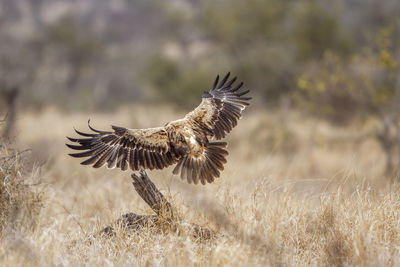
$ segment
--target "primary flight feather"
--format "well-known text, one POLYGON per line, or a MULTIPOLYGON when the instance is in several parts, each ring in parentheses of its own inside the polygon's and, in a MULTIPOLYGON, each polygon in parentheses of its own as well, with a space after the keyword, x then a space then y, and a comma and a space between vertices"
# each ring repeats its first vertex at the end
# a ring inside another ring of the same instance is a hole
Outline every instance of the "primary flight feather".
POLYGON ((235 84, 236 76, 228 81, 230 74, 229 72, 220 82, 217 76, 211 90, 203 93, 201 104, 182 119, 169 122, 162 127, 143 129, 129 129, 122 127, 112 126, 113 131, 99 131, 89 125, 92 134, 75 130, 82 138, 67 138, 76 145, 66 144, 69 148, 81 151, 69 155, 78 158, 88 158, 80 164, 87 165, 92 165, 97 168, 107 165, 108 168, 119 168, 123 170, 131 169, 137 172, 140 168, 149 169, 161 169, 177 163, 173 171, 174 174, 180 174, 181 178, 196 184, 200 181, 203 185, 214 181, 220 174, 224 167, 228 153, 225 149, 227 142, 216 141, 225 137, 237 124, 245 108, 249 103, 250 97, 244 97, 250 90, 238 91, 244 83, 235 84))

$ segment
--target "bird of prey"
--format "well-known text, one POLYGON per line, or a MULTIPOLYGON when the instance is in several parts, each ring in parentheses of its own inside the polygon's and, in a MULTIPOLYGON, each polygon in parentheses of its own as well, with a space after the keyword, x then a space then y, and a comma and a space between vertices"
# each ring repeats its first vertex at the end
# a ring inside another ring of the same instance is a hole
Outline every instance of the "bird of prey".
POLYGON ((161 169, 177 163, 173 170, 173 174, 180 174, 181 179, 186 179, 188 183, 201 184, 211 183, 219 176, 224 167, 228 153, 225 149, 228 143, 219 140, 225 137, 236 125, 249 101, 252 97, 245 97, 249 90, 238 92, 244 82, 234 85, 236 77, 229 80, 230 72, 220 82, 217 76, 211 90, 203 92, 201 104, 182 119, 169 122, 162 127, 143 129, 129 129, 122 127, 112 126, 113 131, 101 131, 95 129, 88 124, 92 133, 85 133, 74 129, 82 138, 67 138, 76 145, 66 144, 70 148, 81 152, 69 155, 78 158, 88 158, 80 164, 91 165, 95 168, 99 168, 105 165, 109 168, 119 168, 125 171, 129 168, 135 171, 142 169, 161 169))

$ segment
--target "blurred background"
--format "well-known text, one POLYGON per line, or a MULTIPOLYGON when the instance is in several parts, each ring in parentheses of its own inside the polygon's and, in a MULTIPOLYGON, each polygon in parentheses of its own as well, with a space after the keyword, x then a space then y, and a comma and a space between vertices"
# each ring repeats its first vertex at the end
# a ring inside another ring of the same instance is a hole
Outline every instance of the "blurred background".
MULTIPOLYGON (((247 127, 249 139, 255 136, 254 151, 294 155, 304 140, 297 136, 306 129, 305 138, 310 141, 305 147, 331 144, 334 148, 343 141, 359 148, 367 139, 376 145, 365 151, 381 150, 384 163, 382 168, 386 176, 395 175, 400 157, 399 93, 400 89, 399 60, 400 46, 400 2, 396 0, 296 0, 203 1, 189 0, 160 1, 155 0, 1 0, 0 8, 0 111, 3 116, 3 137, 17 141, 23 139, 21 132, 27 125, 22 125, 26 113, 42 114, 56 111, 60 113, 60 118, 81 112, 88 114, 117 112, 121 107, 147 106, 139 114, 162 105, 172 108, 179 116, 199 104, 201 92, 209 89, 216 75, 230 71, 244 81, 254 98, 248 114, 254 118, 254 130, 247 127), (327 125, 330 136, 318 132, 321 125, 327 125), (299 121, 306 125, 307 118, 311 120, 305 129, 298 128, 299 121)), ((129 127, 151 126, 155 125, 138 124, 129 127)), ((138 123, 132 118, 128 123, 138 123)), ((176 118, 172 115, 167 120, 176 118)))
POLYGON ((175 266, 306 266, 400 266, 400 200, 398 184, 400 173, 400 0, 114 0, 0 0, 0 265, 5 266, 70 266, 90 265, 175 266), (213 228, 225 235, 214 242, 200 243, 174 233, 168 235, 156 234, 151 229, 142 235, 120 235, 116 238, 77 243, 102 229, 125 213, 152 214, 151 210, 133 190, 129 173, 118 170, 95 169, 80 165, 78 160, 68 156, 65 136, 76 136, 73 127, 86 132, 88 117, 95 128, 107 131, 113 125, 135 128, 156 127, 181 117, 198 105, 202 92, 210 88, 217 74, 223 75, 229 71, 243 82, 253 98, 242 119, 227 137, 229 156, 220 178, 208 186, 190 185, 172 174, 172 168, 149 172, 149 176, 177 210, 182 220, 213 228))

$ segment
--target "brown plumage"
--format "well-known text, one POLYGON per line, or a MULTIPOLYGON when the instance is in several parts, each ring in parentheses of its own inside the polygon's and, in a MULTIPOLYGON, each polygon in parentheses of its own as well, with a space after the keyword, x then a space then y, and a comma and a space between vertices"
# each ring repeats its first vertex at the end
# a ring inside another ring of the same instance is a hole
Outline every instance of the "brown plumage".
POLYGON ((210 91, 203 93, 202 101, 198 107, 189 113, 182 119, 169 122, 162 127, 143 129, 129 129, 121 127, 112 126, 113 131, 100 131, 88 126, 93 133, 85 133, 75 130, 80 135, 85 138, 67 138, 72 142, 77 143, 77 145, 66 144, 69 148, 80 151, 79 153, 69 154, 73 157, 88 158, 80 164, 91 165, 96 168, 106 165, 109 169, 115 167, 125 170, 129 168, 137 172, 140 168, 149 169, 162 169, 176 163, 173 173, 178 174, 190 183, 198 184, 199 180, 202 184, 211 183, 219 176, 224 167, 228 153, 225 149, 227 144, 219 141, 210 141, 210 139, 220 140, 235 127, 251 97, 244 97, 249 91, 236 92, 243 86, 242 82, 235 86, 236 76, 228 82, 229 72, 220 83, 218 75, 210 91))

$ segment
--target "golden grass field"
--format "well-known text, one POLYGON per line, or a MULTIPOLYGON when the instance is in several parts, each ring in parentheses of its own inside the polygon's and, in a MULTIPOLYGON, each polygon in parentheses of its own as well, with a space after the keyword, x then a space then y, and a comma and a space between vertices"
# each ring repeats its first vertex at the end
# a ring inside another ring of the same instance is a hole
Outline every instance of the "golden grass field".
MULTIPOLYGON (((368 130, 358 125, 338 127, 292 112, 257 110, 250 108, 228 138, 229 157, 223 173, 213 184, 193 186, 172 175, 172 168, 147 172, 157 186, 178 210, 180 216, 186 221, 209 227, 223 235, 207 240, 197 240, 184 233, 162 233, 149 228, 135 234, 121 229, 111 238, 91 236, 126 213, 151 214, 151 210, 136 193, 131 184, 130 173, 103 168, 98 170, 80 165, 78 160, 67 156, 66 136, 74 136, 73 126, 86 131, 88 117, 96 128, 107 129, 112 124, 136 128, 158 126, 185 114, 165 106, 125 106, 112 113, 84 113, 64 114, 53 108, 47 108, 39 112, 23 112, 18 114, 16 141, 11 145, 20 151, 31 148, 21 156, 24 167, 15 166, 14 176, 23 177, 25 184, 32 184, 30 191, 40 192, 41 213, 33 213, 32 201, 22 207, 19 212, 25 215, 1 222, 11 224, 2 226, 0 249, 0 266, 175 266, 400 266, 400 187, 395 183, 390 183, 382 176, 385 160, 378 144, 371 138, 359 138, 368 130), (25 216, 36 216, 31 224, 21 220, 25 216)), ((2 157, 8 153, 3 148, 2 157)), ((2 208, 8 204, 3 201, 2 208)))

